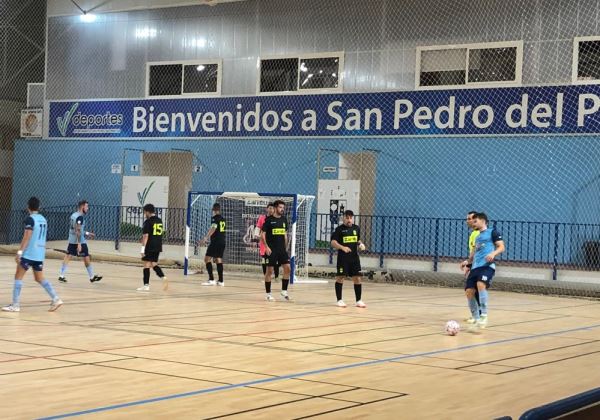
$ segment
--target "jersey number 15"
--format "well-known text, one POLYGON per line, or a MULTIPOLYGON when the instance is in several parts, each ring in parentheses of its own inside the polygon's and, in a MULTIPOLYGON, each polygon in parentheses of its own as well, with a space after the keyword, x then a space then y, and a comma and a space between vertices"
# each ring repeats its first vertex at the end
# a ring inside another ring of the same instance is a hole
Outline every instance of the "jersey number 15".
POLYGON ((163 224, 154 224, 153 227, 153 236, 161 236, 163 233, 163 224))

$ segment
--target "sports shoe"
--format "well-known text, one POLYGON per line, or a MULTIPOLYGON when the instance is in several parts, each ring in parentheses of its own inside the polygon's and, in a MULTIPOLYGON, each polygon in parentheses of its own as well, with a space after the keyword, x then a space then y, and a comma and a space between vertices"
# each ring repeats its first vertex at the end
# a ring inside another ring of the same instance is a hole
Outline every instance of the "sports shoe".
POLYGON ((144 285, 136 289, 138 291, 150 291, 150 289, 149 285, 144 285))
POLYGON ((1 310, 7 312, 20 312, 20 307, 16 305, 10 304, 10 305, 2 307, 1 310))
POLYGON ((208 281, 201 284, 204 286, 212 286, 216 285, 216 281, 214 280, 208 280, 208 281))
POLYGON ((477 326, 480 328, 484 329, 487 327, 488 321, 488 316, 486 315, 482 315, 477 322, 477 326))
POLYGON ((167 278, 165 275, 163 278, 162 276, 163 286, 163 291, 167 291, 169 287, 169 283, 167 278))
POLYGON ((94 275, 93 278, 90 279, 91 284, 92 283, 100 281, 103 277, 102 276, 94 275))
POLYGON ((475 318, 471 317, 467 318, 466 317, 465 322, 468 324, 476 324, 477 322, 477 320, 475 318))
POLYGON ((287 291, 286 290, 282 290, 280 293, 281 295, 284 299, 289 301, 290 299, 290 297, 287 291))
POLYGON ((356 302, 356 307, 361 308, 365 308, 368 306, 361 300, 360 300, 356 302))
POLYGON ((66 277, 62 276, 59 276, 58 279, 58 281, 63 283, 67 283, 67 281, 66 277))
POLYGON ((217 284, 217 286, 224 287, 224 281, 218 281, 217 284))
POLYGON ((59 298, 57 298, 53 300, 50 306, 49 312, 51 312, 55 311, 63 305, 63 301, 59 298))
POLYGON ((346 308, 347 306, 344 301, 340 299, 340 300, 337 301, 337 306, 341 308, 346 308))
POLYGON ((277 300, 272 296, 273 295, 269 293, 269 294, 266 295, 266 300, 269 301, 273 301, 277 300))

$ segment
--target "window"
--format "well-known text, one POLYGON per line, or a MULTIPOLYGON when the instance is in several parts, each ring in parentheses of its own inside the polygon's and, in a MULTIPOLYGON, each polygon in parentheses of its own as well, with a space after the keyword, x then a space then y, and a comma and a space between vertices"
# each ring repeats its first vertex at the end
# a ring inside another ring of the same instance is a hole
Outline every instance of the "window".
POLYGON ((429 89, 463 86, 469 87, 473 86, 490 87, 494 86, 517 85, 521 84, 523 45, 522 41, 430 47, 417 47, 417 56, 416 88, 429 89))
POLYGON ((600 37, 581 37, 574 40, 573 67, 573 84, 596 83, 600 83, 600 37))
POLYGON ((147 97, 199 96, 216 95, 220 95, 221 85, 221 61, 207 61, 165 62, 147 63, 147 97))
POLYGON ((260 59, 260 73, 258 87, 258 93, 277 93, 331 91, 341 91, 343 64, 343 53, 321 53, 312 55, 305 55, 290 57, 264 57, 260 59))

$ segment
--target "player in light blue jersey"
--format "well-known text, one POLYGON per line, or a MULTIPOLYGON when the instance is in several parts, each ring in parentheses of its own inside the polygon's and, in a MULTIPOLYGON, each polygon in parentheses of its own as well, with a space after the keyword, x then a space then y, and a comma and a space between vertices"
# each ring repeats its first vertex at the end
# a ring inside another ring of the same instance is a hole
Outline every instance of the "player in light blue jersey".
POLYGON ((91 263, 91 259, 87 244, 87 239, 93 239, 95 236, 93 232, 86 231, 85 226, 86 222, 84 216, 89 212, 89 203, 85 200, 78 202, 78 211, 74 212, 70 217, 69 224, 69 242, 63 262, 60 269, 58 280, 66 284, 67 280, 65 276, 68 264, 73 256, 82 257, 89 276, 89 280, 93 283, 101 280, 103 276, 95 275, 91 263))
POLYGON ((473 323, 481 328, 487 327, 488 317, 488 289, 491 285, 492 280, 495 273, 495 258, 506 250, 502 235, 495 228, 488 228, 488 219, 486 213, 477 213, 473 221, 473 228, 478 230, 479 233, 476 238, 474 247, 469 257, 468 261, 472 266, 467 278, 465 286, 465 291, 472 317, 476 321, 473 323), (479 295, 479 304, 475 297, 477 291, 479 295))
POLYGON ((28 202, 28 207, 29 217, 26 218, 24 234, 16 257, 17 266, 14 283, 13 294, 13 299, 11 304, 0 309, 6 312, 20 312, 20 295, 22 287, 22 281, 29 268, 33 269, 34 278, 46 291, 52 299, 49 311, 55 311, 63 304, 62 300, 58 297, 51 284, 45 279, 43 271, 43 265, 45 258, 45 251, 47 231, 47 221, 39 212, 40 200, 35 197, 31 197, 28 202))

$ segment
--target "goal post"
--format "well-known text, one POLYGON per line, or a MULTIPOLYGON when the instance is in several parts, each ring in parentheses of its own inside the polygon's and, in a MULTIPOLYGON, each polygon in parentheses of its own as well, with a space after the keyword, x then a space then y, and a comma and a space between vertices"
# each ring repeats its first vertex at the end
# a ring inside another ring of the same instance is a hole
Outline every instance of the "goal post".
POLYGON ((226 222, 224 265, 242 270, 252 266, 261 266, 261 257, 259 251, 259 238, 256 234, 256 227, 259 217, 265 214, 267 205, 276 200, 282 200, 286 205, 284 216, 288 219, 290 225, 288 229, 291 273, 290 278, 291 283, 308 278, 308 256, 310 225, 310 217, 314 200, 314 196, 285 193, 229 192, 191 191, 188 194, 188 202, 186 215, 184 272, 187 276, 193 268, 203 266, 204 255, 198 242, 210 229, 213 204, 220 203, 221 213, 226 222))

